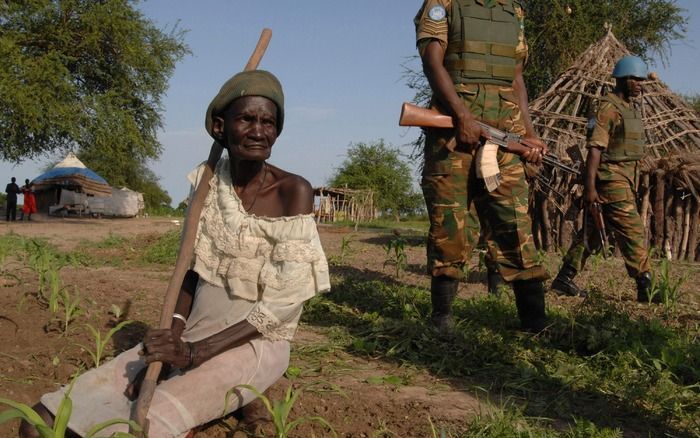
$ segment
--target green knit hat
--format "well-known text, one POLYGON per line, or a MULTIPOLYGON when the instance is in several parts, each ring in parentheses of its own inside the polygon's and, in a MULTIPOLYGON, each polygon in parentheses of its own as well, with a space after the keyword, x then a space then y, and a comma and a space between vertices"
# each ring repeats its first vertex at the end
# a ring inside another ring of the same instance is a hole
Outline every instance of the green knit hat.
POLYGON ((262 70, 251 70, 238 73, 226 81, 209 105, 206 113, 205 126, 208 133, 213 137, 213 117, 218 115, 226 109, 231 102, 238 98, 245 96, 260 96, 265 97, 273 101, 277 107, 277 126, 278 136, 282 130, 284 118, 284 97, 282 87, 279 81, 272 73, 262 70))

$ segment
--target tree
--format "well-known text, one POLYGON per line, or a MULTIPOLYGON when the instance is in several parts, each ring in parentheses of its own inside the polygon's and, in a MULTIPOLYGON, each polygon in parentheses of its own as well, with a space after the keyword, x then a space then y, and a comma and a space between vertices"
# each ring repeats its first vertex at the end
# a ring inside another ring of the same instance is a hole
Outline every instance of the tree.
MULTIPOLYGON (((184 31, 175 26, 169 31, 161 31, 135 8, 136 1, 122 0, 7 0, 0 3, 0 134, 0 160, 17 161, 51 153, 65 153, 68 149, 95 156, 102 154, 102 160, 125 165, 125 169, 159 156, 162 148, 156 137, 157 130, 162 127, 161 100, 176 63, 189 51, 183 41, 184 31)), ((119 184, 113 179, 107 179, 113 184, 119 184)))
POLYGON ((392 213, 398 222, 401 213, 409 213, 421 208, 423 202, 422 196, 413 190, 411 170, 407 163, 401 160, 399 150, 388 146, 381 140, 370 144, 362 143, 351 144, 347 152, 347 157, 336 171, 328 184, 334 187, 346 187, 354 189, 372 189, 375 194, 376 205, 383 213, 392 213))
POLYGON ((658 55, 666 61, 671 41, 685 38, 687 19, 683 14, 683 10, 672 0, 528 0, 526 4, 526 37, 528 42, 530 56, 525 72, 525 78, 530 96, 537 96, 548 88, 559 74, 563 72, 588 46, 603 37, 606 31, 606 25, 610 25, 615 36, 633 53, 649 61, 653 55, 658 55))

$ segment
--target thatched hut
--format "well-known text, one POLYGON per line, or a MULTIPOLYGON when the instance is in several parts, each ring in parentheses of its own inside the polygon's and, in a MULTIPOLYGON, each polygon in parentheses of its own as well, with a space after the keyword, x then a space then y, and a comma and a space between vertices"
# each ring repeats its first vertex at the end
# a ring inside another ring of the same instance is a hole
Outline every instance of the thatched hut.
POLYGON ((320 187, 314 189, 314 196, 318 199, 315 203, 315 213, 317 222, 334 222, 342 220, 348 220, 356 223, 369 221, 375 218, 374 197, 372 190, 364 190, 344 188, 320 187))
POLYGON ((78 211, 86 213, 88 204, 88 197, 111 197, 112 189, 104 178, 89 169, 73 154, 69 153, 64 160, 56 164, 53 168, 37 177, 30 182, 35 193, 37 201, 37 207, 40 212, 51 213, 51 207, 74 203, 78 211), (69 200, 62 200, 68 193, 77 195, 71 196, 69 200), (72 199, 77 197, 81 199, 72 199))
MULTIPOLYGON (((647 232, 648 243, 669 258, 700 260, 699 234, 700 220, 700 117, 684 100, 670 91, 668 87, 653 74, 644 84, 644 95, 636 104, 641 105, 647 142, 647 154, 640 164, 640 177, 638 183, 639 207, 647 232)), ((595 112, 597 98, 615 86, 611 74, 616 61, 630 53, 609 30, 602 39, 588 48, 554 83, 544 94, 531 102, 530 110, 536 130, 553 148, 553 152, 563 160, 572 163, 585 163, 586 122, 595 112)), ((540 186, 545 190, 533 190, 533 225, 537 244, 546 250, 554 246, 568 249, 574 231, 581 228, 582 218, 581 204, 582 186, 575 176, 552 169, 545 169, 538 179, 534 180, 535 187, 540 186)))

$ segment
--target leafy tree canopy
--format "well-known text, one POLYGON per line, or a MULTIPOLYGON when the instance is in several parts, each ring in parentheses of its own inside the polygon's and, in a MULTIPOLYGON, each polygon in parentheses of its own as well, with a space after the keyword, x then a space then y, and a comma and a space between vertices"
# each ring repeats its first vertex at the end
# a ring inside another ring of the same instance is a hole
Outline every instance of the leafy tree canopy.
POLYGON ((530 51, 530 57, 525 70, 525 78, 530 96, 537 96, 548 88, 557 76, 563 72, 588 46, 603 37, 606 31, 606 25, 610 25, 615 36, 633 53, 649 61, 655 55, 666 61, 670 42, 684 38, 686 32, 687 18, 673 0, 529 0, 525 2, 526 12, 526 34, 530 51))
POLYGON ((382 139, 371 144, 361 143, 351 144, 347 152, 347 157, 331 179, 328 184, 334 187, 346 187, 354 189, 370 189, 374 190, 376 206, 383 212, 391 213, 398 219, 400 213, 412 212, 419 208, 423 205, 422 196, 413 190, 411 170, 408 164, 401 159, 399 150, 386 145, 382 139))
MULTIPOLYGON (((150 158, 158 158, 162 148, 156 137, 157 129, 161 127, 161 100, 176 63, 189 51, 183 42, 184 32, 176 26, 167 32, 160 30, 135 8, 136 1, 122 0, 7 0, 0 3, 0 135, 0 159, 18 161, 50 153, 63 153, 71 149, 90 154, 99 153, 117 169, 122 164, 127 168, 150 158)), ((111 184, 118 185, 127 175, 114 178, 115 172, 104 174, 111 184)), ((94 161, 88 160, 95 169, 103 171, 94 161)))

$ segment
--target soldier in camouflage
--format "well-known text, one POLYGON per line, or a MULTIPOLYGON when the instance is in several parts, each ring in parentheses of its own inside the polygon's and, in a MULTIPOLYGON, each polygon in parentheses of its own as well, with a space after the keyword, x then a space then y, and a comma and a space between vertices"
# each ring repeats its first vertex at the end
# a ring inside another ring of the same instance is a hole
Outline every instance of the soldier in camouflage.
POLYGON ((433 309, 431 321, 439 332, 450 333, 452 328, 451 304, 475 239, 474 229, 481 224, 483 236, 488 248, 487 258, 505 282, 512 283, 522 329, 540 332, 546 325, 543 280, 547 278, 546 270, 537 262, 528 213, 528 191, 522 159, 538 164, 547 148, 536 135, 529 117, 527 95, 522 75, 527 49, 523 31, 524 13, 518 0, 425 0, 415 19, 418 49, 422 59, 424 71, 433 92, 432 106, 453 117, 455 129, 427 129, 422 186, 431 222, 427 251, 433 309), (498 150, 497 156, 501 177, 500 185, 494 191, 488 192, 483 179, 477 177, 477 158, 484 134, 475 120, 533 139, 537 147, 526 151, 498 150), (468 212, 476 210, 478 221, 468 212))
MULTIPOLYGON (((584 184, 584 201, 587 207, 596 202, 601 205, 606 228, 611 229, 623 256, 628 274, 637 281, 637 301, 648 302, 651 286, 650 266, 644 228, 636 204, 635 188, 638 180, 638 163, 645 153, 644 130, 640 113, 631 101, 641 93, 641 82, 647 77, 647 67, 639 57, 629 55, 622 58, 615 65, 613 73, 616 83, 614 90, 600 99, 599 108, 595 117, 590 121, 587 145, 588 150, 584 184)), ((600 248, 601 240, 584 229, 579 232, 563 261, 563 265, 551 286, 559 295, 585 296, 585 292, 576 286, 572 279, 583 269, 586 260, 591 252, 600 248)))

